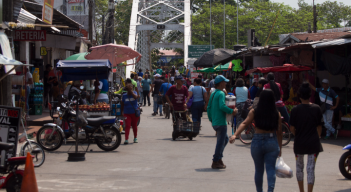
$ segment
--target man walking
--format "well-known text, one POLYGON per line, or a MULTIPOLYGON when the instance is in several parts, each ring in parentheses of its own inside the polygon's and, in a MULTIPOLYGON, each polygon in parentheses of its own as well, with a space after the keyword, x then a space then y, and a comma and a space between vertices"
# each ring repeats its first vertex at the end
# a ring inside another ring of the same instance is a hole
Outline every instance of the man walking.
MULTIPOLYGON (((183 77, 180 75, 175 78, 176 84, 176 85, 171 86, 166 93, 166 99, 170 106, 173 111, 185 111, 187 108, 187 104, 186 106, 185 100, 188 96, 188 89, 183 84, 183 77), (171 96, 171 100, 170 98, 171 96)), ((186 120, 186 113, 181 113, 181 115, 178 114, 180 113, 174 113, 175 117, 173 119, 177 120, 177 119, 181 118, 182 120, 186 120)), ((173 117, 173 112, 172 115, 173 117)))
POLYGON ((156 116, 158 114, 157 112, 159 107, 160 115, 161 116, 163 116, 162 111, 162 104, 159 104, 159 100, 161 97, 159 95, 159 91, 163 83, 163 81, 159 78, 162 77, 158 74, 157 73, 154 77, 155 79, 153 83, 152 82, 151 90, 153 98, 154 104, 154 114, 153 112, 152 116, 156 116))
POLYGON ((143 74, 142 69, 139 69, 139 71, 138 76, 143 77, 143 74))
POLYGON ((141 84, 142 80, 142 76, 138 76, 137 86, 140 97, 139 98, 139 103, 142 104, 143 102, 143 93, 142 82, 141 84))
POLYGON ((162 68, 161 67, 160 65, 157 70, 156 68, 156 74, 159 74, 161 76, 163 72, 162 68))
POLYGON ((214 80, 216 90, 211 94, 207 108, 207 112, 209 120, 212 124, 213 128, 217 133, 217 142, 214 156, 213 157, 212 169, 225 169, 226 167, 222 160, 224 148, 225 148, 229 140, 227 133, 227 127, 226 114, 231 114, 235 115, 237 113, 237 109, 234 110, 226 106, 225 101, 225 94, 222 90, 226 87, 226 83, 230 81, 221 75, 218 75, 214 80))
POLYGON ((145 107, 146 103, 146 97, 148 101, 148 106, 150 106, 151 105, 150 100, 150 89, 151 81, 152 80, 148 79, 148 75, 146 74, 145 73, 145 78, 141 81, 142 83, 143 96, 144 104, 145 107))
POLYGON ((217 76, 218 75, 214 74, 213 73, 211 81, 209 82, 208 87, 210 90, 211 91, 208 91, 208 96, 209 98, 212 91, 211 90, 213 88, 214 90, 215 86, 215 79, 217 76))
POLYGON ((328 139, 332 132, 336 140, 338 134, 338 130, 334 129, 332 125, 333 114, 333 110, 336 109, 339 103, 339 98, 335 91, 330 88, 329 85, 329 80, 327 79, 323 79, 322 82, 322 87, 324 88, 318 88, 314 87, 311 83, 309 83, 312 90, 313 90, 319 93, 320 101, 321 101, 321 105, 325 105, 325 113, 322 108, 324 124, 327 130, 326 133, 326 137, 324 137, 324 139, 328 139), (333 99, 336 99, 336 103, 334 106, 333 103, 333 99))

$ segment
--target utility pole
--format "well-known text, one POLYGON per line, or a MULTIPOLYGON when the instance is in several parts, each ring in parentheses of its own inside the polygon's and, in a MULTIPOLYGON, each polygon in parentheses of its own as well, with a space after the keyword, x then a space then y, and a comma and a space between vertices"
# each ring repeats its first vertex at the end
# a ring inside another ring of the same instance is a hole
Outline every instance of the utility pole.
POLYGON ((239 44, 239 33, 238 20, 238 13, 239 1, 237 0, 237 44, 239 44))
POLYGON ((105 15, 102 15, 102 44, 105 44, 105 15))
POLYGON ((114 43, 114 13, 115 9, 114 0, 109 0, 109 8, 108 6, 110 14, 109 15, 109 20, 111 25, 110 26, 110 34, 109 38, 110 37, 109 41, 110 43, 114 43))
POLYGON ((313 1, 313 32, 316 33, 317 33, 317 20, 316 5, 314 4, 314 0, 313 1))
POLYGON ((93 0, 89 0, 88 2, 89 10, 89 39, 92 45, 93 41, 93 5, 94 1, 93 0))
POLYGON ((208 0, 210 1, 210 48, 212 51, 212 18, 211 15, 212 17, 211 4, 212 0, 208 0))
POLYGON ((223 34, 224 32, 223 37, 224 38, 223 45, 224 47, 222 48, 225 48, 225 15, 226 11, 225 10, 225 0, 224 1, 223 5, 224 3, 224 11, 223 16, 224 24, 223 28, 224 26, 224 31, 223 34))

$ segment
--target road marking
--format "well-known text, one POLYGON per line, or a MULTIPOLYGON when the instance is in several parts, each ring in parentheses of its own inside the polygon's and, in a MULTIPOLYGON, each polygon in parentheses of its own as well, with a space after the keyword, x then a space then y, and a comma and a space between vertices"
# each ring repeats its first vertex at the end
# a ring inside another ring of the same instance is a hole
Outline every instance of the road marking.
POLYGON ((108 169, 111 171, 125 171, 129 172, 144 171, 148 171, 152 169, 148 167, 145 168, 122 168, 108 169))

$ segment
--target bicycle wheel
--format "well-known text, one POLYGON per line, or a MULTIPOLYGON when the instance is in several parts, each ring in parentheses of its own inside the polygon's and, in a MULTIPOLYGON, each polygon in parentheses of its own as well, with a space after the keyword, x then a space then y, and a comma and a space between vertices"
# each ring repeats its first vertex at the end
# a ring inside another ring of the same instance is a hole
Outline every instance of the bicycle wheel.
POLYGON ((245 144, 249 144, 247 145, 251 144, 253 137, 255 133, 255 126, 256 125, 252 124, 250 126, 243 131, 240 135, 240 141, 245 144))
POLYGON ((291 133, 289 128, 288 125, 287 125, 284 123, 282 123, 282 146, 285 146, 290 142, 291 138, 291 133))
POLYGON ((35 167, 39 167, 44 163, 45 159, 45 152, 41 146, 37 143, 32 141, 27 141, 23 147, 22 156, 26 156, 28 151, 33 157, 34 155, 33 162, 33 163, 35 167))

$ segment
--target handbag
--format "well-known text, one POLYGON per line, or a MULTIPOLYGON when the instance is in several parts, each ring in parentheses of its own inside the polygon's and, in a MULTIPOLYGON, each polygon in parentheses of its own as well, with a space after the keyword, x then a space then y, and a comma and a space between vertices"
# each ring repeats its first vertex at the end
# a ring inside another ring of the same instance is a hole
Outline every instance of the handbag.
MULTIPOLYGON (((135 111, 135 115, 136 117, 140 117, 141 111, 140 113, 140 109, 136 108, 133 107, 133 108, 135 111)), ((130 100, 130 99, 129 97, 129 101, 132 106, 133 106, 130 100)))
POLYGON ((323 115, 326 111, 326 104, 327 98, 329 94, 329 90, 328 92, 325 99, 324 103, 322 103, 320 107, 322 112, 323 115))
POLYGON ((187 103, 187 108, 190 109, 193 102, 193 97, 191 97, 187 103))

